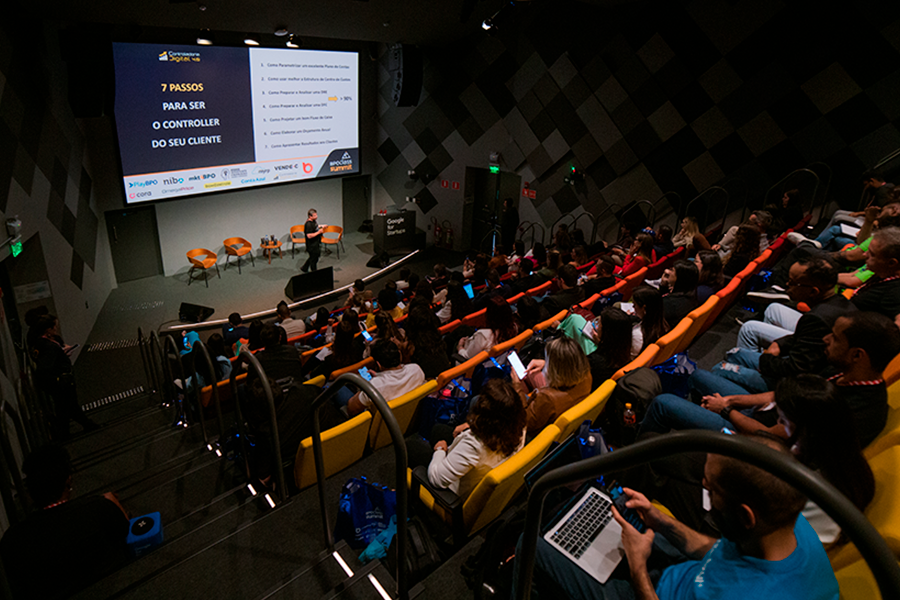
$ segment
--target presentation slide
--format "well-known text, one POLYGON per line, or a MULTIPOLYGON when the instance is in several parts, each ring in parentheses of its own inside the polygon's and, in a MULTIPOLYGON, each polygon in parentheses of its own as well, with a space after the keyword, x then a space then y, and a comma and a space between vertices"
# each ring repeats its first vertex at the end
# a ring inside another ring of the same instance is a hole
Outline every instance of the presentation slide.
POLYGON ((358 111, 358 53, 352 52, 250 48, 236 48, 113 43, 116 85, 115 117, 127 204, 359 172, 358 111))

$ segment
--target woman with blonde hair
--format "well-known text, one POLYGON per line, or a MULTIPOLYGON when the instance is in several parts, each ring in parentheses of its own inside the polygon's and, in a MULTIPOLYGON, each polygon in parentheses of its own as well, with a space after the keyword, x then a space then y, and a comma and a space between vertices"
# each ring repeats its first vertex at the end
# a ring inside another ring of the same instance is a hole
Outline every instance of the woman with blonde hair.
POLYGON ((688 255, 692 255, 701 250, 710 250, 711 246, 706 238, 700 231, 699 224, 695 217, 687 216, 682 221, 681 226, 681 230, 673 237, 672 242, 676 248, 685 245, 688 255))
MULTIPOLYGON (((549 341, 545 347, 545 360, 532 360, 528 367, 528 374, 542 373, 547 385, 537 388, 526 410, 527 419, 526 425, 529 438, 535 436, 546 426, 553 423, 563 413, 591 394, 592 382, 589 362, 580 345, 569 337, 563 336, 549 341)), ((512 372, 513 384, 523 399, 527 401, 526 385, 512 372)))

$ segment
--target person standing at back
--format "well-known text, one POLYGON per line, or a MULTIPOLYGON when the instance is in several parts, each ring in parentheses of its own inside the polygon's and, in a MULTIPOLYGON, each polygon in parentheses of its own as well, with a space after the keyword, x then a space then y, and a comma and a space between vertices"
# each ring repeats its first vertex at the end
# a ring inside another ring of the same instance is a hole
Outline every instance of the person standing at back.
POLYGON ((317 270, 317 264, 321 251, 321 236, 323 232, 323 227, 317 223, 317 211, 311 208, 308 212, 308 218, 304 227, 304 232, 306 240, 306 246, 309 257, 300 270, 304 273, 317 270))

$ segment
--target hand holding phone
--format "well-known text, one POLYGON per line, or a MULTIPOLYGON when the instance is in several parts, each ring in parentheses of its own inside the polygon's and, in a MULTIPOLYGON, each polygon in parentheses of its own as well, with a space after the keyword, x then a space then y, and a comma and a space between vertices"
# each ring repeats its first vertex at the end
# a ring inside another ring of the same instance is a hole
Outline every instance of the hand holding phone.
POLYGON ((361 329, 361 334, 362 336, 366 342, 370 342, 374 339, 373 338, 369 332, 365 329, 361 329))
POLYGON ((508 355, 508 361, 516 375, 520 380, 524 380, 526 375, 526 370, 521 360, 515 351, 510 351, 508 355))
POLYGON ((372 376, 371 374, 366 367, 361 367, 358 371, 361 376, 367 381, 371 381, 372 380, 372 376))
POLYGON ((464 285, 464 289, 469 299, 473 299, 474 297, 474 293, 473 288, 471 283, 464 285))

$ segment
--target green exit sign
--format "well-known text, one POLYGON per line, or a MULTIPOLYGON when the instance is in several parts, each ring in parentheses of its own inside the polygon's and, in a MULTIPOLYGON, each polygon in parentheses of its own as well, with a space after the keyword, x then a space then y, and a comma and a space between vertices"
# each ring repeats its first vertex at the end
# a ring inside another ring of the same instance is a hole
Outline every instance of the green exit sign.
POLYGON ((10 247, 12 257, 16 257, 20 255, 22 251, 23 247, 21 240, 16 242, 12 243, 10 247))
POLYGON ((491 173, 496 174, 500 172, 500 167, 495 165, 491 165, 489 168, 491 173))

